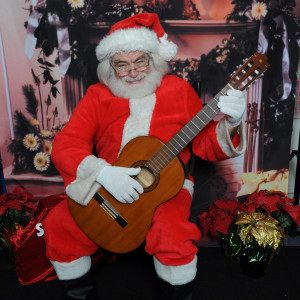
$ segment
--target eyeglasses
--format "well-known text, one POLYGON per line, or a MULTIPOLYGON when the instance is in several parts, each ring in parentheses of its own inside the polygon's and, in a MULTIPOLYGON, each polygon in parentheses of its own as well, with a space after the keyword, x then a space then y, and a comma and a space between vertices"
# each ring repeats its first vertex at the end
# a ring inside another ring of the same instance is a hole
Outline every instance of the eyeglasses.
POLYGON ((138 72, 141 72, 146 70, 149 65, 150 59, 148 55, 147 56, 143 56, 141 57, 136 61, 131 64, 124 62, 111 63, 112 68, 114 69, 117 74, 121 76, 125 76, 129 74, 130 72, 134 70, 138 72), (133 67, 135 68, 131 68, 131 65, 135 66, 133 67))

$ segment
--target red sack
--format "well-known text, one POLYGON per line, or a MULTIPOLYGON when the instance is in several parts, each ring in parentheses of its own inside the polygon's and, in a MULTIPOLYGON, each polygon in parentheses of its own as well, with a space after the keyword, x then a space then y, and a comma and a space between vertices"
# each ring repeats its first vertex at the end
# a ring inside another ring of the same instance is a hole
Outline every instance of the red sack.
POLYGON ((44 282, 57 279, 57 277, 52 265, 46 255, 46 246, 44 240, 44 231, 42 227, 42 222, 51 209, 61 201, 67 198, 67 194, 62 194, 58 195, 53 195, 40 200, 35 215, 36 217, 23 229, 14 231, 12 244, 13 248, 15 263, 17 277, 21 284, 26 285, 38 282, 44 282))

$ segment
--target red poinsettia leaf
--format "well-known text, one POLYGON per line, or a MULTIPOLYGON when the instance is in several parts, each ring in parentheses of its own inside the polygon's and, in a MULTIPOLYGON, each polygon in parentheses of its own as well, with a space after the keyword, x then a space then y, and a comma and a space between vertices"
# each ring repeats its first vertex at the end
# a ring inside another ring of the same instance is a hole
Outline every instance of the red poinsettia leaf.
POLYGON ((214 205, 210 205, 208 212, 208 215, 211 216, 216 215, 218 210, 216 206, 214 205))
POLYGON ((25 192, 23 188, 19 186, 18 186, 14 188, 13 193, 16 194, 24 193, 25 192))
POLYGON ((27 192, 22 188, 21 187, 18 187, 14 188, 14 193, 16 197, 18 197, 19 200, 23 202, 27 202, 28 201, 32 202, 36 202, 37 200, 33 195, 27 192))
POLYGON ((241 211, 253 213, 255 212, 257 205, 254 203, 245 202, 241 204, 239 208, 240 210, 241 211))
POLYGON ((267 203, 266 201, 266 203, 262 205, 262 209, 263 207, 269 214, 274 211, 278 211, 278 208, 276 199, 269 199, 267 203))
POLYGON ((295 201, 295 199, 289 198, 286 196, 285 198, 285 202, 290 203, 294 203, 295 201))
POLYGON ((277 195, 284 198, 286 197, 286 194, 284 192, 280 191, 272 191, 271 194, 273 195, 277 195))
POLYGON ((9 207, 5 205, 1 205, 0 208, 0 216, 4 214, 8 208, 9 207))
POLYGON ((0 197, 0 205, 3 205, 7 200, 7 193, 3 194, 1 194, 0 197))
POLYGON ((298 226, 300 225, 300 206, 298 205, 286 205, 282 207, 291 217, 298 226))
POLYGON ((211 222, 210 218, 205 218, 207 219, 201 219, 199 222, 200 227, 203 234, 204 235, 208 235, 211 231, 211 222))
POLYGON ((208 213, 206 212, 205 212, 201 213, 201 214, 197 216, 199 220, 202 220, 206 218, 208 213))
POLYGON ((11 200, 5 204, 9 207, 7 208, 11 209, 22 210, 22 204, 16 199, 12 200, 11 200))
POLYGON ((29 213, 34 213, 37 207, 36 206, 36 205, 30 202, 26 203, 25 202, 22 206, 24 210, 31 212, 29 213))
POLYGON ((215 230, 216 232, 220 232, 227 235, 228 233, 228 228, 232 222, 233 220, 233 216, 229 216, 228 214, 223 212, 219 214, 215 221, 215 230))
POLYGON ((246 202, 255 204, 256 208, 262 208, 266 210, 269 214, 274 211, 278 211, 280 206, 284 205, 285 201, 285 194, 279 191, 271 192, 270 192, 266 190, 261 190, 261 191, 253 193, 247 198, 246 202))
POLYGON ((235 200, 216 200, 214 204, 215 204, 216 207, 222 210, 228 211, 227 212, 232 215, 236 213, 239 207, 239 202, 238 202, 235 200))

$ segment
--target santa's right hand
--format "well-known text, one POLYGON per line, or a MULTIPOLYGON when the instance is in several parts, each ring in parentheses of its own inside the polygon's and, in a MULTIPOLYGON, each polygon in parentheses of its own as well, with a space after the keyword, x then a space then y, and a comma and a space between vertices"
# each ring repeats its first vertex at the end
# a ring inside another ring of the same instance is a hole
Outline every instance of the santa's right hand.
POLYGON ((117 200, 122 203, 131 203, 134 201, 139 199, 139 194, 142 194, 144 190, 140 183, 130 176, 135 176, 140 172, 141 168, 128 168, 113 166, 105 166, 100 172, 96 180, 99 183, 117 200))

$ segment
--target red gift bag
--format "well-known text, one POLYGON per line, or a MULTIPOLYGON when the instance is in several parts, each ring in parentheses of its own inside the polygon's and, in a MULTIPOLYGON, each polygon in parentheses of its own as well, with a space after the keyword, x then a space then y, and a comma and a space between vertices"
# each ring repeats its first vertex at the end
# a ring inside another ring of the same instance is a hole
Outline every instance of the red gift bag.
MULTIPOLYGON (((45 218, 52 208, 63 200, 67 199, 67 195, 65 194, 54 195, 41 199, 35 212, 35 218, 23 229, 14 231, 13 235, 12 244, 17 277, 21 284, 26 285, 38 282, 44 282, 57 279, 57 276, 52 265, 46 255, 46 247, 44 239, 44 231, 42 227, 42 223, 45 218)), ((108 263, 114 262, 116 260, 116 256, 108 252, 101 248, 100 248, 91 256, 93 265, 99 262, 108 263)))
POLYGON ((46 246, 44 240, 44 231, 42 227, 42 223, 44 219, 53 207, 63 200, 67 198, 67 194, 61 194, 59 195, 53 195, 40 200, 35 215, 36 217, 23 229, 14 231, 12 244, 13 248, 15 263, 17 277, 21 284, 26 285, 38 282, 43 282, 58 279, 52 265, 46 255, 46 246))

